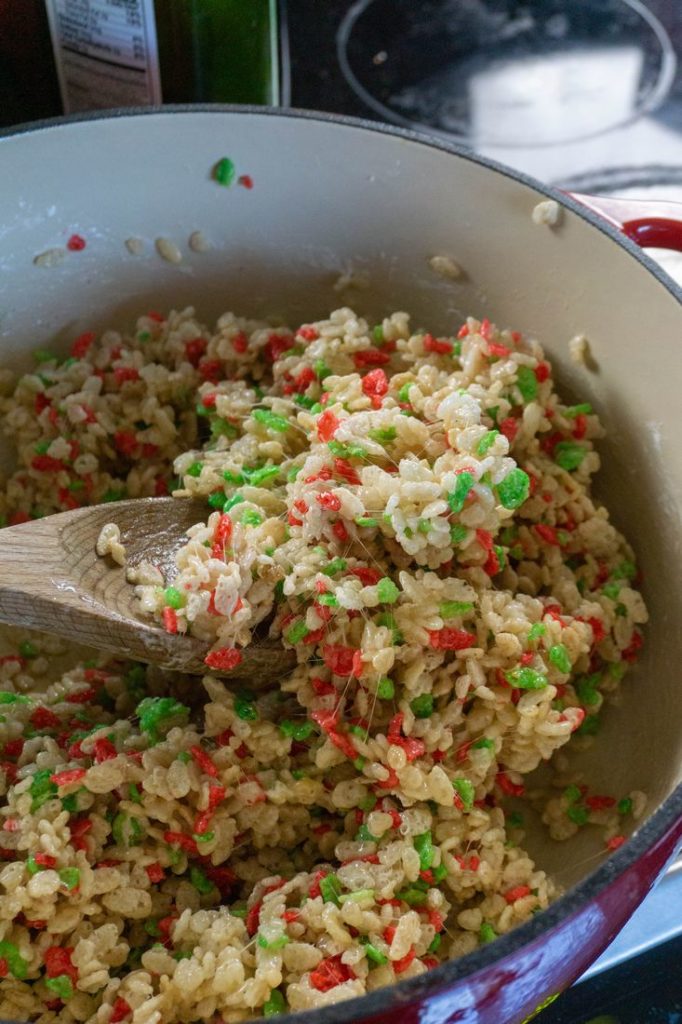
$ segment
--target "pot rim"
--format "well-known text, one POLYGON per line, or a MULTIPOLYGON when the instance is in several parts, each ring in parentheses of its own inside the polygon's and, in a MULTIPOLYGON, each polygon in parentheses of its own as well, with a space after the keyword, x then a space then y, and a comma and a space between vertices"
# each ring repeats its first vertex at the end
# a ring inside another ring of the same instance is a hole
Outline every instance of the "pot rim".
MULTIPOLYGON (((456 959, 445 962, 427 973, 330 1006, 286 1014, 279 1018, 283 1024, 309 1024, 313 1011, 316 1024, 350 1024, 391 1010, 395 1005, 406 1007, 415 1002, 442 995, 456 983, 480 973, 537 941, 540 937, 583 909, 662 840, 682 818, 682 781, 625 843, 596 868, 543 911, 494 941, 456 959)), ((650 257, 625 235, 603 218, 558 189, 490 158, 468 151, 459 144, 404 128, 363 118, 292 108, 228 104, 176 104, 141 108, 121 108, 81 113, 24 123, 0 130, 0 145, 5 140, 26 134, 58 129, 77 123, 150 116, 172 117, 177 114, 243 114, 335 124, 400 139, 416 145, 441 151, 486 168, 527 187, 568 209, 620 246, 647 271, 682 305, 682 288, 650 257)))

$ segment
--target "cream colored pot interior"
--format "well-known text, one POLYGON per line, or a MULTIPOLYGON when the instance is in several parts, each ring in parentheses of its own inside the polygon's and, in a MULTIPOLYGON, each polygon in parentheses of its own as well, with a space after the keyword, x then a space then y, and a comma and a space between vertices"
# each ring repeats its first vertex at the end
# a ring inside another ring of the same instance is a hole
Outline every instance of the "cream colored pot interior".
MULTIPOLYGON (((0 343, 3 363, 19 364, 27 352, 58 338, 63 348, 79 331, 129 323, 138 312, 193 304, 206 320, 227 309, 307 321, 345 303, 372 317, 400 307, 413 312, 415 324, 451 332, 469 312, 536 335, 546 346, 564 389, 595 405, 608 430, 600 489, 617 523, 637 549, 651 615, 642 662, 627 678, 619 707, 610 707, 597 745, 580 759, 585 774, 603 793, 645 789, 653 810, 682 777, 682 609, 680 508, 682 504, 679 385, 682 348, 682 306, 664 285, 602 231, 567 209, 558 227, 537 226, 530 215, 543 195, 528 185, 441 149, 357 126, 283 115, 197 111, 165 113, 59 125, 0 140, 0 343), (211 167, 224 156, 233 160, 237 175, 251 175, 254 187, 222 187, 211 179, 211 167), (568 358, 568 341, 579 332, 589 337, 597 369, 576 368, 568 358), (51 267, 36 266, 35 256, 61 246, 76 231, 88 244, 51 267), (465 271, 458 281, 443 280, 428 267, 434 254, 450 255, 465 271), (183 252, 180 264, 167 263, 154 249, 157 238, 170 238, 183 252), (191 252, 186 240, 200 229, 212 245, 210 252, 191 252), (134 257, 123 243, 132 236, 145 240, 144 254, 134 257), (354 275, 357 283, 339 291, 333 288, 341 273, 354 275)), ((583 836, 565 845, 548 842, 539 830, 531 846, 565 884, 596 866, 600 838, 583 836)))

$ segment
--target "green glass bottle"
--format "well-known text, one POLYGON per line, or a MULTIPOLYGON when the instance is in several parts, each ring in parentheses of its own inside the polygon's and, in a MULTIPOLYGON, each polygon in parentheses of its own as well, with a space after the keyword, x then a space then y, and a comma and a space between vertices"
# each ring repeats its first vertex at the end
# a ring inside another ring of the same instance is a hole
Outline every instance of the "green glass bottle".
POLYGON ((278 0, 45 0, 64 112, 168 103, 219 102, 275 104, 281 103, 278 0))

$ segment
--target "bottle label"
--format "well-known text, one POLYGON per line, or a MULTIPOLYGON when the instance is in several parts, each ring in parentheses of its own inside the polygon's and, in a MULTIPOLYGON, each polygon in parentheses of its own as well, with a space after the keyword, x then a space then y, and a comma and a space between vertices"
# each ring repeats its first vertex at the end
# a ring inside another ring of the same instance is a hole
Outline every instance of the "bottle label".
POLYGON ((159 104, 162 100, 153 0, 46 0, 46 4, 63 104, 65 113, 104 108, 159 104))

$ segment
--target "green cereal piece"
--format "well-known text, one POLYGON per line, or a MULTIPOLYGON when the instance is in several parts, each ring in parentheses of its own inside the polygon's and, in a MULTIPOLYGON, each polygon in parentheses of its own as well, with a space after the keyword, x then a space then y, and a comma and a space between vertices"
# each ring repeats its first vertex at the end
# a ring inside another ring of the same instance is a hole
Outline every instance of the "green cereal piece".
POLYGON ((329 902, 334 903, 338 907, 340 903, 339 898, 342 892, 342 887, 337 875, 332 872, 321 879, 319 884, 322 897, 324 902, 329 902))
POLYGON ((425 905, 427 901, 427 893, 414 884, 396 893, 396 896, 405 902, 410 906, 417 907, 425 905))
POLYGON ((475 482, 474 477, 467 471, 463 471, 458 475, 454 490, 448 494, 447 499, 451 511, 457 514, 461 512, 464 506, 465 501, 475 482))
POLYGON ((126 489, 124 488, 108 489, 102 497, 102 502, 105 503, 116 502, 122 500, 126 497, 126 489))
POLYGON ((201 474, 203 467, 203 462, 199 461, 194 461, 189 467, 186 471, 186 475, 194 478, 198 478, 201 474))
POLYGON ((495 746, 495 741, 487 737, 483 737, 476 741, 472 745, 472 749, 481 749, 494 750, 495 746))
POLYGON ((43 979, 46 987, 60 999, 65 1002, 73 997, 73 987, 70 977, 66 974, 62 974, 55 977, 47 977, 43 979))
POLYGON ((57 358, 54 354, 44 349, 36 349, 32 354, 35 361, 40 365, 49 362, 55 361, 57 358))
POLYGON ((328 593, 324 593, 318 596, 318 603, 324 606, 329 607, 338 607, 339 603, 337 598, 332 594, 328 593))
POLYGON ((592 406, 588 403, 583 403, 568 407, 562 411, 565 418, 575 418, 580 415, 587 415, 592 413, 592 406))
POLYGON ((222 511, 226 498, 224 491, 216 491, 207 498, 208 504, 213 510, 218 509, 222 511))
POLYGON ((393 441, 397 436, 397 429, 392 426, 391 427, 374 429, 369 431, 368 433, 371 438, 381 443, 387 443, 393 441))
POLYGON ((225 419, 215 415, 211 420, 211 437, 214 439, 221 436, 226 436, 232 438, 236 438, 239 432, 236 426, 225 419))
POLYGON ((173 953, 172 955, 175 960, 178 961, 192 958, 193 952, 189 950, 181 950, 173 953))
POLYGON ((379 837, 373 835, 369 830, 367 826, 363 824, 359 828, 357 834, 356 832, 355 840, 361 842, 369 842, 374 843, 378 842, 379 837))
POLYGON ((257 940, 258 946, 264 949, 271 950, 275 950, 280 949, 287 945, 291 941, 287 934, 282 934, 271 940, 269 940, 259 933, 257 940))
POLYGON ((323 574, 330 577, 335 575, 336 573, 345 571, 347 567, 347 560, 338 557, 333 559, 321 570, 323 574))
POLYGON ((333 373, 322 358, 315 362, 313 367, 315 374, 320 382, 333 373))
POLYGON ((53 773, 53 769, 47 768, 35 771, 33 775, 29 791, 32 798, 31 813, 33 813, 56 795, 58 791, 58 786, 50 780, 53 773))
POLYGON ((447 876, 448 872, 447 868, 442 864, 432 869, 432 874, 436 885, 439 885, 442 880, 447 876))
POLYGON ((570 820, 574 822, 576 825, 581 826, 587 823, 589 817, 589 813, 587 809, 578 805, 571 805, 566 812, 570 820))
POLYGON ((413 844, 415 849, 419 855, 420 863, 420 870, 425 871, 431 868, 434 857, 434 851, 431 832, 427 831, 414 837, 413 844))
POLYGON ((433 694, 427 693, 414 698, 410 703, 410 707, 416 718, 422 719, 430 717, 433 714, 434 706, 433 694))
POLYGON ((476 450, 476 454, 482 458, 490 449, 494 444, 499 433, 500 432, 496 429, 486 432, 478 443, 476 450))
POLYGON ((469 533, 468 528, 461 524, 452 524, 450 531, 450 539, 452 544, 456 546, 462 543, 469 533))
POLYGON ((128 797, 130 801, 135 803, 141 805, 143 801, 138 786, 134 783, 129 783, 128 790, 128 797))
POLYGON ((277 989, 272 989, 270 993, 270 998, 263 1003, 263 1013, 264 1017, 269 1017, 285 1013, 287 1009, 287 1004, 284 995, 277 989))
POLYGON ((303 618, 300 618, 285 635, 289 643, 298 643, 306 637, 310 631, 308 629, 303 618))
POLYGON ((214 166, 212 172, 212 176, 217 183, 224 187, 228 187, 232 185, 236 177, 236 169, 232 160, 227 157, 222 157, 214 166))
POLYGON ((263 516, 255 510, 251 509, 248 509, 243 512, 240 520, 241 524, 251 526, 259 526, 263 521, 263 516))
POLYGON ((635 578, 637 574, 636 566, 632 561, 624 560, 614 569, 611 575, 613 579, 626 579, 630 580, 635 578))
POLYGON ((269 429, 282 433, 288 431, 291 425, 290 421, 284 417, 276 414, 269 409, 254 409, 252 413, 253 418, 264 425, 269 429))
POLYGON ((208 842, 212 841, 215 837, 215 833, 212 831, 201 833, 202 834, 193 833, 193 837, 196 842, 208 842))
POLYGON ((5 960, 13 976, 18 980, 24 980, 28 973, 28 963, 19 952, 17 945, 9 940, 2 940, 0 943, 0 958, 5 960))
POLYGON ((366 812, 373 810, 379 800, 373 793, 367 792, 366 794, 358 804, 360 809, 366 812))
POLYGON ((496 489, 499 500, 505 509, 516 509, 524 503, 529 496, 530 482, 528 475, 521 468, 516 467, 497 485, 496 489))
POLYGON ((237 492, 224 503, 223 508, 223 513, 228 513, 235 507, 246 500, 241 493, 237 492))
POLYGON ((296 404, 308 410, 312 410, 313 406, 316 404, 313 399, 303 394, 299 394, 294 395, 294 400, 296 404))
POLYGON ((213 882, 211 882, 200 868, 194 866, 190 868, 190 882, 197 892, 203 895, 210 893, 215 888, 213 882))
POLYGON ((390 613, 381 613, 376 620, 376 624, 391 629, 393 634, 393 641, 394 645, 400 645, 405 641, 402 632, 398 629, 395 617, 390 613))
POLYGON ((296 723, 289 720, 284 720, 279 726, 281 732, 286 736, 300 742, 309 738, 315 730, 312 722, 308 720, 301 723, 296 723))
POLYGON ((617 806, 617 810, 620 815, 623 816, 631 814, 633 809, 633 800, 629 797, 625 797, 618 802, 617 806))
POLYGON ((379 324, 374 326, 372 332, 372 336, 373 340, 377 343, 383 343, 384 339, 383 325, 379 324))
POLYGON ((539 672, 527 667, 518 667, 505 673, 505 678, 510 685, 516 688, 531 690, 539 690, 547 687, 547 680, 546 676, 539 672))
POLYGON ((305 772, 301 769, 292 769, 291 772, 292 777, 295 781, 299 781, 303 778, 307 777, 305 772))
POLYGON ((482 944, 486 944, 494 940, 498 936, 493 926, 488 922, 483 922, 480 927, 479 932, 479 939, 482 944))
POLYGON ((34 856, 31 853, 27 858, 26 863, 26 870, 31 877, 43 869, 36 863, 34 856))
POLYGON ((183 607, 185 603, 185 595, 175 587, 170 586, 164 589, 164 600, 166 605, 174 609, 179 609, 183 607))
POLYGON ((523 827, 524 821, 523 815, 520 812, 516 811, 510 814, 507 819, 508 824, 512 828, 519 828, 523 827))
POLYGON ((464 805, 465 809, 469 810, 473 807, 475 792, 475 787, 469 780, 463 778, 453 780, 452 785, 459 795, 464 805))
POLYGON ((238 695, 234 701, 234 708, 235 712, 240 719, 247 721, 254 721, 258 719, 258 711, 254 702, 250 699, 243 695, 238 695))
POLYGON ((240 918, 245 918, 247 913, 247 909, 245 905, 238 903, 229 908, 229 913, 233 916, 240 918))
POLYGON ((577 785, 573 784, 566 788, 563 793, 563 797, 567 800, 569 804, 573 804, 580 800, 582 795, 581 791, 577 785))
POLYGON ((440 947, 442 939, 441 934, 437 933, 428 947, 427 950, 428 953, 436 953, 440 947))
POLYGON ((0 705, 21 704, 31 704, 31 699, 27 696, 7 691, 0 691, 0 705))
POLYGON ((431 521, 427 519, 418 519, 418 531, 424 534, 428 533, 432 527, 431 521))
POLYGON ((280 466, 265 466, 256 469, 245 471, 250 485, 255 487, 259 487, 264 483, 278 477, 280 473, 280 466))
POLYGON ((178 754, 176 759, 186 764, 190 762, 192 758, 190 753, 186 751, 182 751, 178 754))
POLYGON ((611 582, 606 584, 601 588, 604 595, 615 601, 618 597, 621 589, 621 584, 617 582, 611 582))
POLYGON ((392 699, 395 694, 395 686, 393 681, 388 677, 383 677, 378 681, 376 693, 379 699, 385 700, 392 699))
POLYGON ((399 588, 388 577, 384 577, 377 583, 377 595, 380 602, 387 604, 392 604, 396 602, 400 594, 399 588))
POLYGON ((362 940, 366 957, 372 964, 379 966, 388 963, 388 957, 364 937, 362 940))
POLYGON ((529 366, 519 366, 516 373, 517 379, 517 386, 525 403, 533 400, 537 397, 538 389, 538 383, 534 372, 529 366))
POLYGON ((413 386, 414 382, 409 382, 401 386, 398 393, 398 398, 401 403, 410 403, 409 394, 409 389, 413 386))
POLYGON ((31 659, 37 657, 39 652, 36 646, 31 641, 25 641, 19 644, 19 652, 20 656, 26 659, 31 659))
POLYGON ((114 818, 112 825, 112 834, 117 845, 122 846, 133 846, 138 844, 144 839, 144 832, 140 824, 136 818, 120 811, 114 818))
POLYGON ((145 697, 137 706, 135 712, 139 719, 140 730, 147 734, 152 744, 159 742, 161 735, 167 733, 176 719, 183 718, 189 714, 189 708, 170 697, 145 697))
POLYGON ((547 629, 546 625, 540 622, 536 622, 531 627, 528 633, 528 641, 533 642, 543 636, 546 635, 547 629))
POLYGON ((68 890, 72 890, 78 887, 80 880, 80 869, 73 867, 68 867, 63 869, 59 870, 58 874, 61 881, 66 886, 68 890))
MULTIPOLYGON (((79 809, 78 804, 78 794, 81 790, 75 792, 61 799, 62 809, 67 811, 69 814, 73 814, 77 813, 79 809)), ((81 787, 82 790, 85 787, 81 787)))
POLYGON ((554 461, 563 469, 569 472, 578 468, 581 464, 587 454, 587 450, 584 446, 572 441, 561 441, 556 446, 554 450, 554 461))
POLYGON ((598 732, 600 725, 599 717, 595 714, 586 716, 582 723, 578 729, 577 732, 582 735, 594 735, 598 732))
POLYGON ((379 526, 379 520, 373 517, 359 516, 354 519, 355 524, 363 528, 371 528, 379 526))
POLYGON ((499 410, 499 406, 495 406, 487 409, 485 411, 495 425, 497 426, 498 420, 499 410))
POLYGON ((563 644, 555 644, 549 649, 548 657, 551 664, 563 673, 570 673, 572 667, 566 646, 563 644))
POLYGON ((463 615, 473 610, 474 605, 470 602, 450 601, 441 603, 439 609, 439 613, 443 619, 448 619, 463 615))

